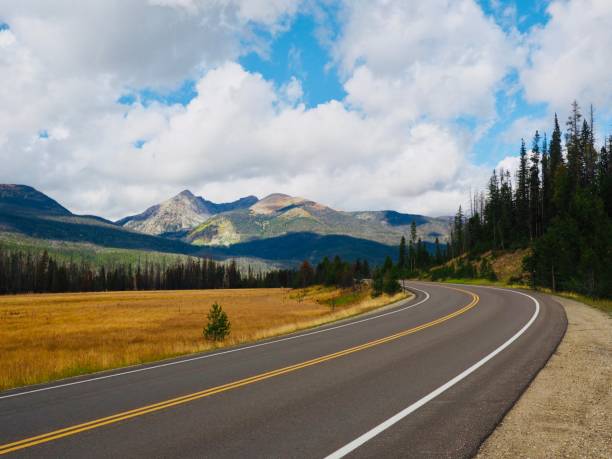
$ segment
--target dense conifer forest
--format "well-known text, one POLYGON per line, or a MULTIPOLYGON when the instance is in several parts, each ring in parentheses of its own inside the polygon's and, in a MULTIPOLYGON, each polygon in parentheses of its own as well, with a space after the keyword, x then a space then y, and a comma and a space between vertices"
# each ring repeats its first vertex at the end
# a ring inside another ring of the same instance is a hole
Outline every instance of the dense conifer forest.
POLYGON ((532 253, 524 259, 523 268, 529 274, 531 284, 556 290, 574 291, 596 296, 612 296, 612 168, 610 164, 612 152, 612 136, 605 137, 599 146, 592 106, 585 117, 578 104, 574 102, 563 133, 555 114, 551 136, 536 131, 528 145, 522 139, 519 152, 520 160, 515 180, 507 170, 493 171, 486 190, 471 197, 470 208, 467 214, 461 206, 455 216, 448 252, 450 258, 467 254, 474 255, 490 250, 502 250, 530 247, 532 253))
POLYGON ((337 257, 330 261, 326 256, 315 268, 306 261, 297 269, 277 269, 264 272, 255 272, 250 267, 244 272, 238 269, 236 262, 223 263, 208 259, 198 258, 181 259, 169 264, 157 262, 131 263, 115 263, 111 265, 96 265, 84 262, 58 261, 44 251, 36 253, 4 248, 0 247, 0 294, 62 292, 118 291, 131 290, 163 290, 241 288, 288 287, 304 287, 316 284, 334 285, 341 287, 350 287, 357 280, 370 277, 370 269, 367 261, 346 262, 337 257))

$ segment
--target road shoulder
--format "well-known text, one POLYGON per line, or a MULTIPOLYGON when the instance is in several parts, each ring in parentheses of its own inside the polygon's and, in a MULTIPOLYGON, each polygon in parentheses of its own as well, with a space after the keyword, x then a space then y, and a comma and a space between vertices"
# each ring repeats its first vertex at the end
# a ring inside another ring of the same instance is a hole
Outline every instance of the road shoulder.
POLYGON ((612 432, 609 427, 612 423, 612 319, 607 314, 573 300, 554 297, 564 307, 568 318, 568 326, 565 337, 546 365, 492 434, 482 445, 477 458, 505 458, 528 457, 532 458, 573 457, 607 458, 612 450, 612 432))

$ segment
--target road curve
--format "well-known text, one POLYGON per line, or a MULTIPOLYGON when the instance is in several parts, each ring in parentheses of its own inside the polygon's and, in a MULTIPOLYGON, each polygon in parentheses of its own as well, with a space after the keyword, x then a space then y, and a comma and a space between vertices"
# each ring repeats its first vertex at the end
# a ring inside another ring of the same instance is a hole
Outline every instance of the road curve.
POLYGON ((549 296, 528 292, 473 286, 409 282, 405 283, 417 296, 379 313, 253 345, 154 364, 0 393, 0 453, 12 457, 338 457, 471 457, 544 364, 562 339, 567 324, 563 308, 549 296))

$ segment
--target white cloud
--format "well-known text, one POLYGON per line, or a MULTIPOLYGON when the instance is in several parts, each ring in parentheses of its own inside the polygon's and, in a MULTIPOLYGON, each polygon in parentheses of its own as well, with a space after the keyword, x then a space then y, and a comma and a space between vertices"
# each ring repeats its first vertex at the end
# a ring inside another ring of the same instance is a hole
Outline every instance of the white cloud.
POLYGON ((500 137, 501 140, 511 145, 516 145, 516 150, 518 151, 520 144, 520 139, 524 139, 526 144, 529 145, 537 129, 542 137, 546 132, 549 138, 553 129, 553 117, 526 117, 516 118, 500 137))
POLYGON ((249 190, 262 195, 276 191, 302 195, 345 209, 358 209, 366 205, 376 207, 393 207, 408 211, 411 205, 445 213, 455 206, 447 195, 456 195, 463 186, 460 181, 474 172, 465 161, 462 149, 450 131, 439 125, 419 123, 405 131, 394 123, 387 123, 350 111, 336 100, 310 109, 279 104, 284 96, 282 91, 277 92, 272 84, 232 63, 228 63, 204 76, 197 85, 199 96, 190 103, 185 111, 173 117, 167 127, 137 155, 115 159, 128 171, 138 170, 151 180, 189 184, 196 190, 219 199, 235 199, 237 190, 249 190), (440 202, 420 201, 420 196, 433 190, 438 192, 440 202), (246 188, 246 183, 257 183, 257 189, 246 188))
POLYGON ((244 49, 243 41, 250 38, 256 47, 257 41, 252 29, 252 24, 274 31, 281 30, 288 17, 297 11, 300 0, 257 1, 253 0, 164 0, 140 1, 106 0, 99 2, 88 2, 61 0, 50 3, 44 0, 4 0, 0 6, 0 18, 8 23, 22 45, 37 52, 37 56, 56 77, 97 77, 103 74, 115 78, 124 86, 173 87, 185 79, 199 75, 203 69, 211 68, 227 60, 237 58, 244 49))
POLYGON ((286 98, 289 103, 293 104, 301 100, 303 96, 303 90, 301 82, 294 76, 292 76, 288 83, 282 87, 282 90, 285 94, 286 98))
POLYGON ((376 1, 353 1, 347 5, 345 30, 335 49, 336 58, 347 79, 345 86, 350 104, 369 113, 395 113, 410 121, 425 116, 443 120, 465 115, 487 118, 494 114, 495 90, 510 67, 518 62, 517 57, 500 28, 471 0, 452 1, 434 0, 424 2, 376 1))
POLYGON ((510 172, 511 177, 514 178, 519 167, 520 160, 519 156, 505 156, 496 166, 495 168, 498 172, 501 168, 502 170, 510 172))
MULTIPOLYGON (((0 68, 0 181, 28 183, 50 194, 75 211, 115 218, 139 211, 187 187, 214 200, 234 199, 242 195, 284 192, 309 197, 341 209, 387 208, 433 214, 452 214, 467 190, 485 183, 488 172, 469 164, 467 153, 472 140, 447 120, 460 114, 491 116, 495 89, 511 61, 503 34, 469 0, 458 3, 425 2, 411 11, 404 2, 374 5, 366 2, 348 9, 346 30, 335 52, 346 77, 347 101, 331 101, 309 109, 300 103, 304 90, 296 77, 281 85, 244 70, 236 61, 254 20, 273 31, 282 30, 299 7, 296 2, 217 1, 159 0, 152 2, 100 2, 87 11, 84 3, 55 3, 52 8, 47 2, 3 2, 0 12, 12 29, 0 31, 0 68), (172 85, 190 75, 197 81, 197 95, 188 106, 140 105, 122 106, 115 102, 127 87, 172 85), (139 139, 146 142, 139 150, 133 146, 139 139), (37 136, 43 130, 49 134, 45 140, 37 136), (373 24, 367 22, 367 12, 372 13, 373 24)), ((256 39, 245 46, 261 46, 256 39)))
POLYGON ((521 71, 521 78, 528 100, 534 102, 548 102, 554 110, 566 109, 575 98, 585 105, 591 103, 609 113, 612 102, 612 78, 610 78, 609 64, 612 59, 612 3, 608 0, 558 0, 550 3, 547 10, 551 18, 545 26, 537 28, 529 35, 528 42, 531 46, 530 63, 521 71))

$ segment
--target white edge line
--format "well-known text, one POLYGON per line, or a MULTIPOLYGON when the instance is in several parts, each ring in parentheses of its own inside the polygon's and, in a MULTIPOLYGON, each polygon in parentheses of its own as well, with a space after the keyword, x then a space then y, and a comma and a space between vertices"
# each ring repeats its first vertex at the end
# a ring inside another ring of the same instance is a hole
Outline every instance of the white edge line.
POLYGON ((200 360, 223 355, 247 350, 309 336, 359 324, 364 322, 399 313, 417 306, 429 300, 431 296, 426 291, 411 287, 413 289, 425 294, 425 298, 418 302, 405 307, 377 315, 335 326, 287 337, 265 342, 214 353, 199 356, 141 368, 137 368, 132 370, 66 383, 0 396, 0 400, 46 391, 112 378, 140 372, 148 371, 160 368, 187 363, 200 360))
POLYGON ((342 458, 382 432, 395 424, 444 392, 462 380, 482 366, 509 346, 523 334, 533 323, 539 314, 540 309, 540 305, 537 299, 522 292, 495 288, 493 289, 520 294, 529 298, 535 303, 535 312, 526 324, 515 334, 498 348, 441 386, 419 400, 362 435, 336 451, 327 456, 326 459, 338 459, 342 458))

